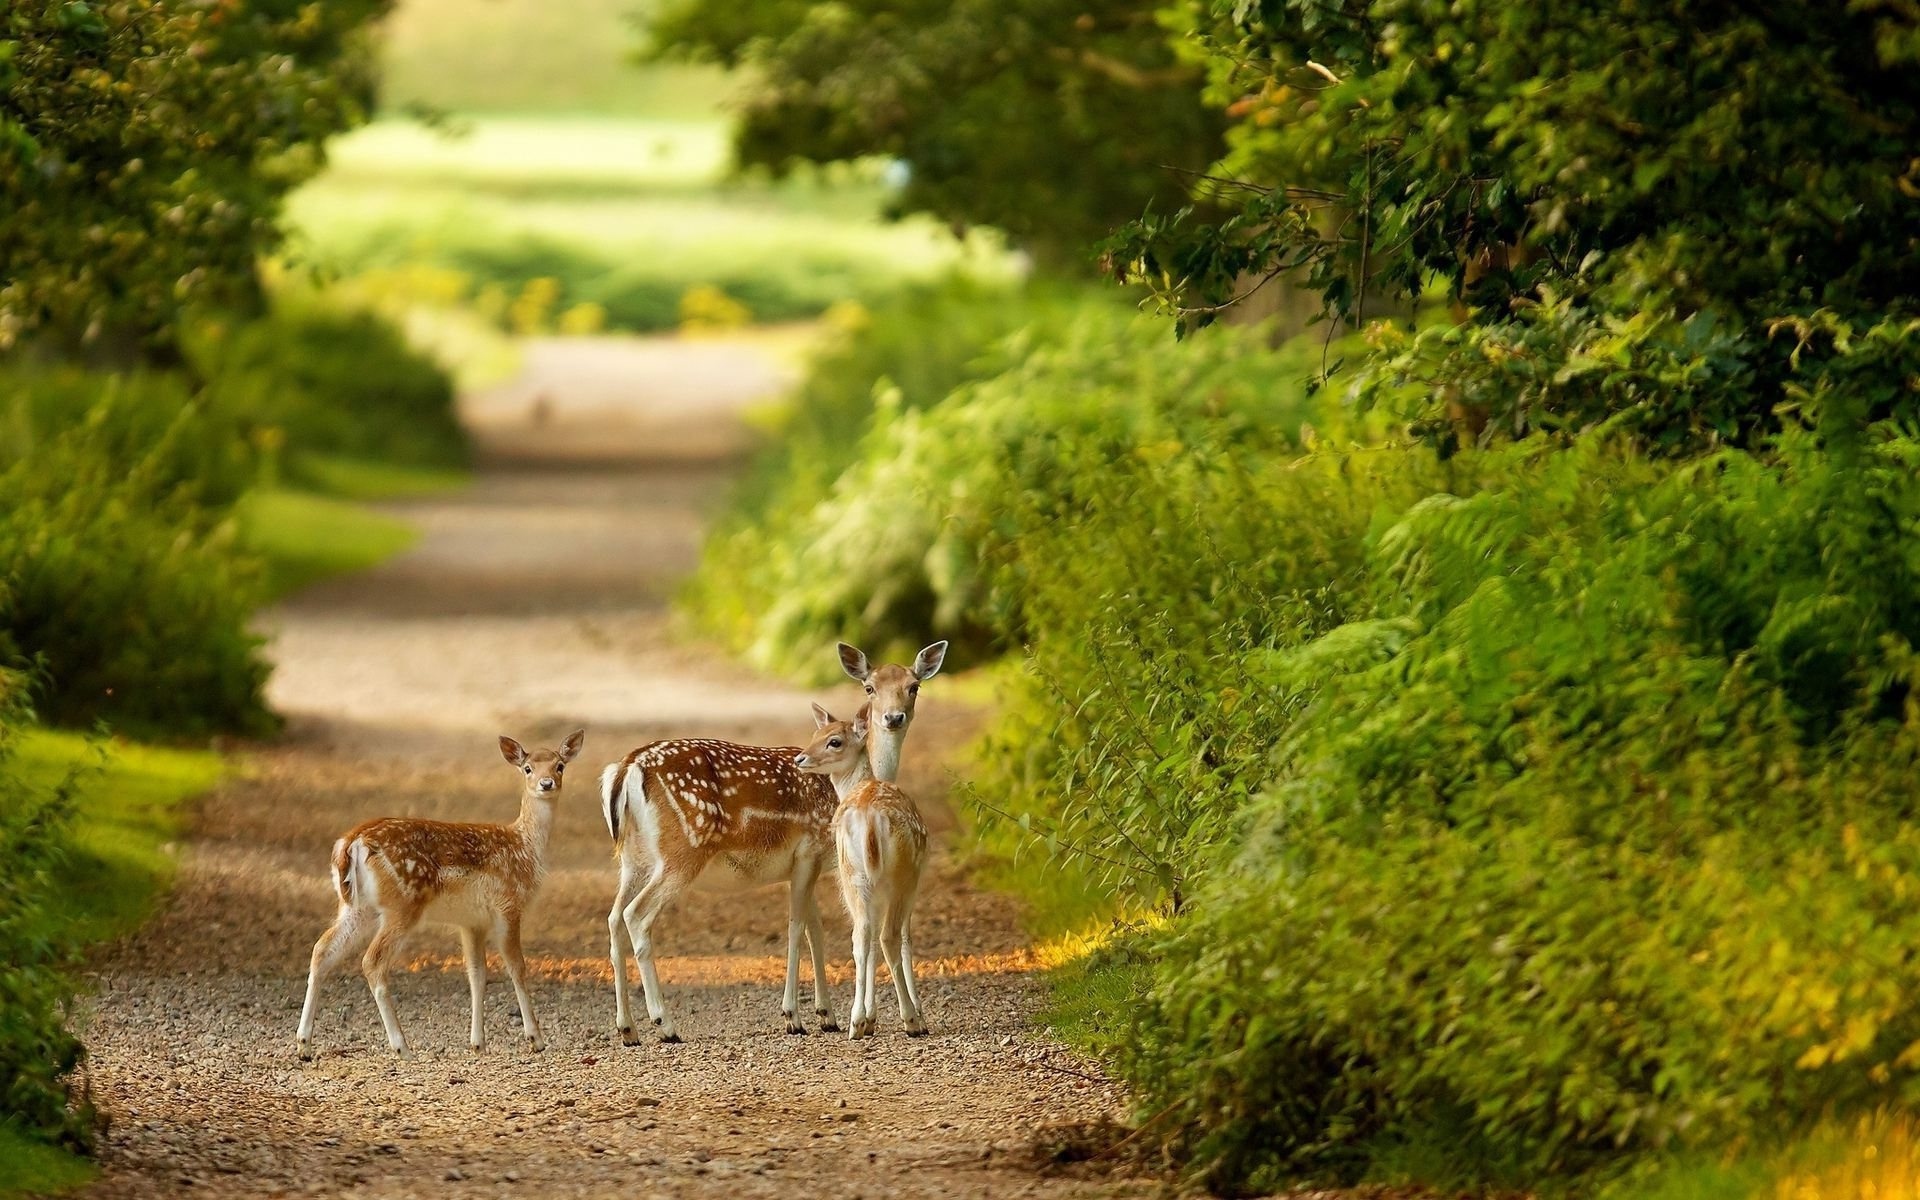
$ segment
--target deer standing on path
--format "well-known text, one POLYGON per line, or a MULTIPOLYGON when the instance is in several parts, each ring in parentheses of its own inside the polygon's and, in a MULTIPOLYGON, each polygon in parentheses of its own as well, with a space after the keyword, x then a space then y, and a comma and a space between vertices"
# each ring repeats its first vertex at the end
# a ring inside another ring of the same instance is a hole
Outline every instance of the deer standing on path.
POLYGON ((525 982, 520 923, 543 881, 550 831, 565 767, 580 752, 585 731, 571 733, 559 750, 528 751, 510 736, 499 737, 500 753, 525 776, 519 817, 510 824, 457 823, 411 818, 380 818, 360 824, 334 844, 331 879, 341 904, 335 921, 315 943, 297 1041, 301 1058, 312 1058, 311 1039, 319 991, 326 977, 371 936, 361 963, 393 1052, 404 1055, 408 1050, 388 989, 388 976, 409 933, 423 922, 455 926, 459 931, 470 986, 472 1013, 470 1043, 475 1052, 484 1049, 483 1010, 486 948, 490 941, 497 946, 516 994, 526 1036, 536 1052, 545 1046, 525 982))
MULTIPOLYGON (((624 1044, 638 1044, 625 965, 629 949, 637 962, 648 1014, 663 1042, 679 1041, 657 975, 651 930, 663 909, 696 884, 712 890, 740 889, 785 881, 788 885, 788 957, 781 1009, 789 1034, 807 1032, 798 1015, 801 941, 805 936, 813 968, 815 1011, 822 1032, 837 1031, 826 977, 823 924, 814 893, 815 883, 834 860, 832 821, 839 800, 827 780, 798 770, 799 747, 756 747, 710 739, 674 739, 641 746, 602 772, 603 813, 620 863, 620 880, 608 921, 616 1004, 616 1027, 624 1044)), ((864 654, 843 643, 840 647, 842 665, 866 685, 876 707, 888 715, 889 770, 897 771, 901 749, 912 719, 920 683, 939 671, 947 645, 944 641, 922 649, 911 668, 891 665, 869 670, 864 654)))
POLYGON ((925 824, 910 797, 894 783, 874 777, 883 749, 879 741, 870 739, 868 705, 851 721, 840 721, 815 703, 816 736, 797 761, 802 770, 829 778, 839 799, 834 828, 841 895, 852 920, 856 991, 850 1012, 850 1036, 855 1039, 873 1036, 876 1018, 877 956, 885 956, 906 1032, 913 1037, 927 1033, 914 982, 911 943, 911 916, 925 860, 928 839, 925 824))

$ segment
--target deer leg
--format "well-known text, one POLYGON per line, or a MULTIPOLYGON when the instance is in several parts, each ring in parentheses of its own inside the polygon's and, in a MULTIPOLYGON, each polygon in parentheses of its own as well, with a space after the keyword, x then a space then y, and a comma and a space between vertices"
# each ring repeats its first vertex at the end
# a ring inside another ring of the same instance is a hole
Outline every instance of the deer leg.
POLYGON ((920 1036, 926 1032, 912 984, 907 928, 908 921, 900 905, 894 905, 885 915, 880 936, 881 944, 896 995, 904 1029, 910 1036, 920 1036))
POLYGON ((642 984, 649 1013, 663 1042, 676 1042, 680 1040, 666 1011, 654 961, 652 927, 664 907, 683 890, 696 872, 672 872, 663 865, 656 867, 653 875, 628 904, 624 915, 635 958, 639 964, 642 984))
POLYGON ((911 1001, 912 1017, 904 1019, 906 1032, 911 1036, 923 1036, 928 1032, 917 991, 911 937, 911 915, 910 910, 902 919, 899 934, 899 957, 897 981, 904 986, 906 1000, 911 1001))
POLYGON ((624 1045, 636 1045, 639 1041, 631 1014, 630 990, 626 972, 628 945, 624 912, 634 892, 638 868, 624 851, 621 856, 620 882, 614 902, 608 916, 610 950, 616 1005, 616 1029, 624 1045))
POLYGON ((505 968, 513 986, 523 1019, 523 1029, 533 1051, 544 1050, 545 1043, 526 983, 526 971, 521 941, 520 917, 518 913, 509 913, 501 919, 500 948, 505 968))
POLYGON ((880 958, 880 935, 882 931, 871 897, 866 897, 855 938, 861 947, 861 960, 858 967, 861 978, 860 1013, 854 1024, 852 1033, 853 1037, 872 1037, 875 1032, 877 1012, 877 971, 880 958))
POLYGON ((389 991, 388 978, 394 958, 408 930, 402 927, 390 916, 383 916, 380 926, 362 958, 363 971, 382 1021, 390 1048, 394 1053, 404 1056, 408 1053, 406 1043, 389 991))
POLYGON ((297 1047, 300 1058, 309 1060, 313 1057, 311 1043, 319 993, 325 979, 335 971, 345 959, 354 953, 365 938, 368 921, 359 910, 343 904, 334 922, 315 943, 310 962, 310 972, 305 1001, 297 1032, 297 1047))
POLYGON ((459 932, 470 990, 471 1012, 470 1046, 476 1052, 484 1051, 484 1000, 486 984, 486 946, 483 929, 461 928, 459 932))
POLYGON ((817 898, 811 886, 806 893, 807 907, 806 911, 807 937, 813 967, 815 1010, 822 1032, 836 1032, 840 1029, 833 1013, 831 993, 827 978, 825 955, 825 931, 817 898))
POLYGON ((801 865, 789 883, 789 916, 787 969, 781 1010, 786 1020, 786 1029, 789 1034, 806 1034, 806 1029, 797 1016, 800 956, 802 942, 806 932, 813 882, 818 876, 818 869, 801 865))

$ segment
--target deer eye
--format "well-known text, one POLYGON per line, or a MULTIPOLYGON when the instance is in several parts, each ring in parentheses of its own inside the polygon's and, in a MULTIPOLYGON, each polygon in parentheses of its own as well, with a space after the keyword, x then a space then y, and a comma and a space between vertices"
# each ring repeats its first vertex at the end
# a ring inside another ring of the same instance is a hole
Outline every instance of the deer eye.
POLYGON ((865 685, 865 692, 870 696, 874 694, 875 688, 869 683, 865 685))
POLYGON ((838 737, 829 740, 827 748, 835 750, 842 748, 842 740, 838 737))
POLYGON ((908 689, 909 695, 916 696, 920 687, 917 683, 913 685, 910 685, 908 689))
POLYGON ((556 764, 553 769, 553 771, 556 776, 564 772, 564 764, 556 764))
POLYGON ((523 768, 524 773, 530 777, 533 773, 533 769, 530 764, 523 768))

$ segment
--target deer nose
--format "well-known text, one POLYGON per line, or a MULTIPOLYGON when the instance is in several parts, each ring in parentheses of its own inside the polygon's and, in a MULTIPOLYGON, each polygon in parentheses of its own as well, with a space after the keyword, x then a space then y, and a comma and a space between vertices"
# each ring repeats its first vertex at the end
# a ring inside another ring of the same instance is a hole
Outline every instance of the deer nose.
POLYGON ((795 763, 798 768, 805 769, 811 765, 809 756, 803 754, 796 757, 795 763))
POLYGON ((550 777, 542 778, 539 782, 539 790, 545 792, 554 790, 557 785, 557 781, 550 777))
POLYGON ((902 711, 889 711, 883 715, 883 723, 888 730, 896 730, 902 728, 906 722, 906 714, 902 711))

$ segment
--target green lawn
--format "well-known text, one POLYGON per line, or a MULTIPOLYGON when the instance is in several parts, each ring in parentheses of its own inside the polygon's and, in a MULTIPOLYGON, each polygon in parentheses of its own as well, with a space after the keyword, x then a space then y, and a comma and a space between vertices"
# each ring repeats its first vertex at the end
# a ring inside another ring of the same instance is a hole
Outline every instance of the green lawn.
MULTIPOLYGON (((27 935, 56 946, 84 947, 123 936, 139 926, 170 882, 176 865, 170 847, 184 824, 187 801, 215 786, 226 768, 214 753, 95 741, 78 734, 31 730, 20 735, 4 770, 31 796, 72 784, 75 806, 67 857, 48 884, 64 901, 27 935)), ((31 1140, 0 1121, 0 1197, 46 1193, 80 1184, 92 1177, 94 1169, 86 1160, 31 1140)))
POLYGON ((219 756, 211 752, 102 741, 72 733, 31 729, 20 736, 7 768, 31 792, 47 792, 71 778, 77 790, 69 858, 53 887, 70 901, 60 909, 58 925, 45 931, 50 939, 88 945, 120 936, 137 927, 172 876, 175 860, 163 847, 177 836, 183 820, 182 802, 213 787, 225 769, 219 756))
POLYGON ((728 89, 724 76, 714 68, 665 64, 637 64, 632 60, 644 37, 635 18, 657 7, 652 0, 402 0, 384 26, 382 95, 388 105, 402 109, 418 105, 461 112, 636 113, 695 115, 713 112, 728 89))
POLYGON ((10 1200, 14 1197, 47 1195, 76 1187, 89 1181, 97 1174, 97 1169, 86 1159, 27 1138, 5 1123, 0 1123, 0 1200, 10 1200))
POLYGON ((366 569, 410 547, 417 539, 417 531, 404 521, 377 512, 353 501, 301 491, 272 488, 253 492, 237 506, 243 544, 266 561, 270 594, 276 599, 329 576, 366 569))
POLYGON ((1012 269, 999 244, 975 238, 963 244, 931 220, 883 220, 888 193, 877 165, 808 173, 781 181, 729 175, 726 122, 718 118, 512 116, 478 117, 455 139, 406 121, 381 121, 335 142, 328 171, 291 197, 292 254, 357 288, 421 303, 462 305, 504 323, 512 301, 535 278, 558 281, 555 312, 586 302, 603 306, 613 328, 660 331, 678 325, 680 299, 692 287, 712 284, 745 303, 758 321, 809 317, 842 299, 881 304, 904 288, 961 269, 994 276, 1012 269))

